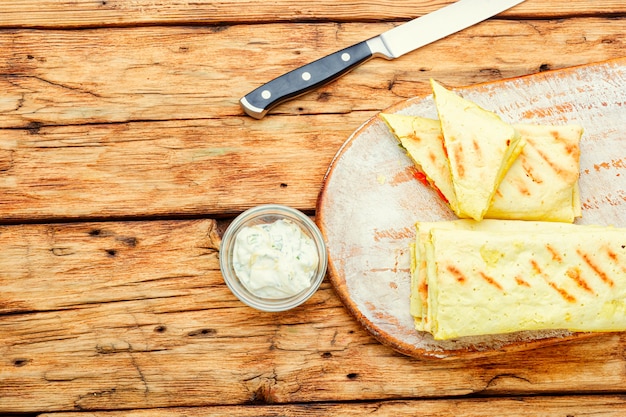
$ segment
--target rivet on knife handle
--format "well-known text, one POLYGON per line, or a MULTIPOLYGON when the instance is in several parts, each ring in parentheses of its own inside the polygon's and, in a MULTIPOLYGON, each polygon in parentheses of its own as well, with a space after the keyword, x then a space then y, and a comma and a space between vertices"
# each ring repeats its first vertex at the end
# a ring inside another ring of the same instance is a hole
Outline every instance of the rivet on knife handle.
POLYGON ((241 106, 247 114, 255 118, 260 119, 273 107, 283 102, 317 88, 340 77, 347 72, 371 58, 373 54, 366 41, 364 41, 324 57, 278 77, 247 94, 240 101, 241 106))

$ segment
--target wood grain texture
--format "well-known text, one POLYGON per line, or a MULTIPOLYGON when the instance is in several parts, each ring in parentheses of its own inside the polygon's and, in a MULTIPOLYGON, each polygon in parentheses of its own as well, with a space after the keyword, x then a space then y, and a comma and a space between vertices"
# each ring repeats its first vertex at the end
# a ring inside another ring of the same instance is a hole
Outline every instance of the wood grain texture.
MULTIPOLYGON (((65 1, 45 0, 6 0, 0 5, 1 25, 8 27, 77 27, 168 24, 221 24, 276 21, 375 21, 395 19, 410 19, 435 10, 451 3, 451 0, 423 0, 419 1, 403 0, 380 0, 373 2, 323 0, 314 2, 299 0, 283 0, 268 2, 245 0, 234 0, 219 2, 208 0, 195 1, 179 0, 133 0, 65 1)), ((591 2, 584 0, 557 0, 546 2, 539 0, 529 0, 502 14, 502 16, 524 16, 559 17, 594 14, 601 9, 605 15, 617 15, 626 13, 626 6, 620 0, 602 0, 591 2)))
POLYGON ((0 144, 4 157, 4 170, 0 171, 0 182, 3 195, 0 204, 3 220, 66 218, 204 215, 210 213, 225 215, 236 214, 244 208, 263 203, 283 203, 308 211, 312 210, 327 167, 347 135, 346 126, 359 126, 363 114, 300 118, 270 118, 259 123, 247 117, 171 122, 42 127, 33 134, 26 130, 0 130, 0 144))
POLYGON ((22 225, 1 227, 0 241, 5 253, 0 259, 2 274, 3 313, 0 317, 0 410, 6 412, 68 411, 190 406, 304 403, 308 402, 390 400, 401 398, 436 398, 469 395, 491 396, 562 393, 618 393, 626 390, 624 335, 604 335, 593 340, 566 343, 535 351, 468 360, 446 361, 410 359, 383 346, 350 317, 328 283, 324 283, 311 300, 295 310, 280 314, 258 312, 243 305, 229 291, 219 274, 214 222, 207 220, 173 221, 82 223, 71 225, 22 225))
POLYGON ((408 3, 383 1, 375 4, 364 4, 360 2, 335 2, 329 1, 313 4, 301 1, 281 1, 270 4, 243 0, 223 2, 202 1, 194 2, 194 8, 189 8, 189 1, 126 1, 108 0, 95 2, 49 2, 45 5, 31 1, 18 1, 3 3, 3 9, 12 18, 4 23, 19 26, 37 26, 38 21, 40 26, 54 25, 54 20, 50 19, 49 14, 56 13, 60 18, 58 24, 83 27, 92 25, 107 26, 164 23, 186 23, 219 24, 236 22, 285 21, 308 19, 319 20, 326 19, 357 20, 361 19, 368 20, 383 18, 400 18, 428 12, 449 3, 445 1, 430 1, 411 7, 408 3), (32 18, 28 19, 10 12, 14 8, 22 11, 30 9, 32 18))
POLYGON ((376 416, 412 417, 418 415, 433 417, 491 417, 497 414, 501 417, 528 416, 558 417, 583 415, 601 417, 621 417, 626 411, 626 404, 621 396, 581 396, 573 398, 561 397, 519 397, 507 399, 481 399, 434 401, 430 400, 414 401, 392 401, 368 403, 336 404, 315 404, 284 406, 244 406, 141 410, 118 412, 60 413, 43 414, 39 417, 143 417, 147 416, 164 417, 219 417, 227 415, 235 417, 330 417, 341 416, 345 417, 376 416), (581 414, 577 413, 580 409, 585 411, 581 414))
POLYGON ((285 314, 260 313, 243 305, 228 291, 219 272, 217 247, 227 218, 261 202, 283 203, 313 213, 320 185, 334 154, 354 130, 379 111, 411 97, 429 93, 430 76, 449 86, 463 86, 624 56, 626 3, 616 0, 530 0, 495 18, 393 61, 373 60, 336 82, 279 107, 261 122, 244 116, 236 101, 260 84, 291 69, 452 2, 448 0, 315 1, 183 0, 4 0, 0 2, 0 404, 0 413, 48 413, 47 417, 168 416, 335 416, 482 415, 613 416, 625 414, 626 370, 625 335, 609 334, 522 353, 502 354, 471 360, 412 360, 382 345, 351 317, 327 280, 308 303, 285 314))
MULTIPOLYGON (((218 29, 202 27, 158 27, 71 31, 9 30, 0 32, 0 87, 3 92, 0 101, 0 128, 34 128, 47 125, 218 118, 244 114, 238 104, 239 98, 266 81, 296 67, 393 27, 392 23, 357 23, 335 24, 307 24, 240 25, 218 29)), ((381 110, 403 99, 429 92, 428 79, 432 77, 450 85, 466 85, 589 63, 622 56, 626 42, 623 19, 576 18, 563 20, 488 21, 413 52, 393 61, 375 59, 328 86, 279 107, 271 114, 290 115, 331 114, 381 110)))
POLYGON ((9 52, 0 55, 0 126, 0 191, 4 195, 0 203, 4 221, 218 214, 232 214, 257 204, 276 202, 312 212, 325 170, 337 150, 353 131, 375 113, 409 97, 429 93, 428 80, 431 76, 449 85, 466 85, 616 57, 624 52, 623 20, 591 19, 570 19, 563 21, 488 22, 395 61, 374 60, 331 85, 283 105, 261 122, 242 115, 236 100, 259 83, 342 45, 362 39, 365 31, 376 33, 390 24, 268 25, 254 41, 250 40, 259 27, 240 26, 218 31, 202 28, 158 28, 87 30, 78 32, 18 30, 0 32, 0 46, 9 52), (280 37, 280 45, 270 41, 280 37), (491 54, 476 54, 487 49, 491 54))
POLYGON ((206 291, 213 286, 221 284, 217 259, 220 241, 216 222, 211 220, 172 222, 91 223, 16 226, 0 227, 0 262, 6 266, 0 280, 0 314, 11 314, 81 308, 108 302, 152 298, 171 298, 206 291), (215 282, 207 282, 206 275, 212 276, 215 282), (153 262, 156 254, 160 262, 153 262))

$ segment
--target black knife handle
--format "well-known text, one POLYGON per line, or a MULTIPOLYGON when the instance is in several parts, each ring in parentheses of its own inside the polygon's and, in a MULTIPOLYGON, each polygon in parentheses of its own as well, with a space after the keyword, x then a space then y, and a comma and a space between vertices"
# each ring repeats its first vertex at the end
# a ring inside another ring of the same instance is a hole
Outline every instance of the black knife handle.
POLYGON ((254 90, 241 99, 240 103, 245 112, 254 118, 261 119, 273 107, 283 102, 310 91, 336 79, 371 58, 373 54, 366 41, 364 41, 329 55, 282 75, 254 90))

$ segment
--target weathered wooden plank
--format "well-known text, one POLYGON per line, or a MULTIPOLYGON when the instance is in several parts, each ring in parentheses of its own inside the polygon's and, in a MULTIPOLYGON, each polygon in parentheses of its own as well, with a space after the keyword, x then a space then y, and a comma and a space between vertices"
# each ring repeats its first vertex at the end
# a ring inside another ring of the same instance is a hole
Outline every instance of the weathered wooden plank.
POLYGON ((108 302, 149 298, 167 298, 205 292, 209 288, 223 284, 217 259, 220 240, 216 222, 211 219, 177 222, 85 223, 40 225, 20 225, 0 227, 0 263, 2 272, 0 276, 0 314, 9 314, 72 309, 108 302))
POLYGON ((626 411, 626 405, 622 396, 574 396, 570 397, 522 397, 501 399, 499 398, 460 400, 389 401, 370 403, 288 405, 284 406, 220 406, 214 407, 137 410, 119 412, 96 412, 48 413, 39 417, 142 417, 146 416, 165 417, 220 417, 224 416, 243 417, 359 417, 365 415, 377 417, 381 416, 410 417, 421 415, 432 417, 492 417, 496 415, 503 417, 532 416, 555 417, 586 415, 600 417, 622 417, 626 411))
MULTIPOLYGON (((231 214, 259 203, 277 202, 312 211, 325 170, 337 149, 358 126, 373 114, 403 99, 428 92, 429 76, 451 85, 463 85, 621 56, 624 36, 620 20, 577 19, 573 22, 491 22, 392 62, 376 59, 330 86, 279 107, 273 115, 259 122, 241 114, 236 100, 260 82, 317 56, 312 46, 302 50, 298 32, 277 24, 263 29, 270 34, 246 56, 233 52, 249 50, 249 27, 234 27, 218 34, 205 29, 153 28, 71 32, 12 31, 0 33, 5 54, 0 54, 1 113, 0 126, 23 129, 0 129, 0 205, 3 221, 93 217, 231 214), (285 44, 291 53, 282 55, 269 40, 288 32, 285 44), (532 55, 536 61, 529 60, 530 46, 540 43, 546 46, 532 55), (503 33, 495 44, 489 35, 494 31, 503 33), (130 120, 163 120, 158 122, 125 123, 130 120), (206 47, 216 38, 217 53, 206 47), (277 62, 264 55, 269 47, 277 62), (249 62, 261 63, 250 68, 249 62)), ((303 31, 320 45, 319 52, 332 51, 334 30, 344 44, 356 40, 363 26, 301 25, 303 31)))
POLYGON ((349 316, 327 282, 305 305, 287 313, 261 313, 247 307, 235 299, 221 279, 215 248, 217 242, 213 221, 197 221, 7 226, 0 229, 0 243, 5 253, 0 258, 4 314, 0 318, 0 411, 13 412, 100 410, 160 407, 383 400, 444 397, 474 394, 494 396, 563 393, 622 393, 626 388, 624 348, 626 336, 609 334, 526 352, 503 354, 465 360, 422 360, 405 357, 380 344, 349 316))
POLYGON ((353 323, 328 289, 324 287, 309 304, 293 313, 279 315, 255 314, 240 306, 224 291, 210 289, 211 294, 149 301, 108 304, 72 311, 11 316, 0 325, 4 345, 0 409, 10 411, 114 409, 225 404, 373 400, 382 399, 451 396, 487 392, 492 396, 512 393, 587 392, 624 391, 623 341, 605 336, 586 344, 570 344, 525 354, 512 354, 499 359, 438 363, 417 361, 399 356, 377 343, 353 323))
MULTIPOLYGON (((0 25, 7 27, 73 27, 172 24, 209 24, 286 21, 319 20, 342 21, 408 19, 430 12, 451 3, 451 0, 422 1, 402 0, 381 0, 373 2, 364 2, 323 0, 314 2, 299 0, 283 0, 268 2, 245 0, 218 1, 206 0, 190 2, 185 0, 137 0, 133 1, 119 0, 85 1, 29 0, 4 0, 0 5, 0 25)), ((517 6, 502 15, 513 16, 563 17, 565 16, 597 14, 599 10, 608 15, 625 14, 626 10, 624 3, 618 0, 604 0, 591 2, 584 0, 560 0, 547 2, 532 0, 517 6)))
POLYGON ((21 130, 0 130, 0 160, 3 168, 0 172, 0 215, 3 221, 33 220, 51 218, 101 218, 146 216, 201 215, 209 213, 231 214, 260 203, 284 203, 308 211, 314 209, 317 196, 325 172, 336 151, 351 132, 359 126, 367 114, 354 113, 332 116, 269 118, 260 122, 247 117, 174 122, 88 125, 42 128, 33 133, 21 130))
MULTIPOLYGON (((49 125, 207 118, 216 118, 243 114, 238 104, 239 98, 262 83, 291 69, 392 27, 391 23, 351 23, 347 24, 285 24, 228 26, 219 29, 202 27, 158 27, 71 31, 6 30, 0 33, 0 127, 36 128, 42 124, 49 125)), ((543 70, 589 63, 624 56, 624 20, 590 18, 552 21, 488 21, 393 61, 375 59, 336 82, 278 108, 274 113, 294 115, 380 110, 408 97, 428 93, 428 78, 459 86, 534 73, 543 70)))

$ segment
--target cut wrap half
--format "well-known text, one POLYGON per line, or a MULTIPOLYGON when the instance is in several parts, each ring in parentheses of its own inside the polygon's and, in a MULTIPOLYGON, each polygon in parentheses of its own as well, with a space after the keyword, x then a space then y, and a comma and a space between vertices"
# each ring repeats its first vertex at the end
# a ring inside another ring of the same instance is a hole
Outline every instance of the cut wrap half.
MULTIPOLYGON (((488 218, 573 222, 575 218, 581 216, 581 208, 578 183, 580 151, 579 144, 584 130, 579 125, 566 125, 560 126, 515 124, 513 126, 526 143, 522 151, 507 172, 493 196, 492 203, 483 217, 488 218)), ((457 199, 453 186, 439 121, 421 117, 382 113, 381 116, 413 162, 418 170, 422 172, 431 186, 439 192, 455 213, 459 214, 457 199)))
POLYGON ((497 115, 460 96, 431 80, 434 100, 439 118, 442 132, 444 145, 451 176, 452 184, 456 199, 456 212, 459 217, 481 220, 490 206, 495 193, 506 173, 523 149, 525 142, 517 131, 510 124, 506 123, 497 115))
POLYGON ((469 219, 449 222, 417 223, 412 291, 412 313, 415 317, 417 330, 429 331, 438 340, 462 337, 539 330, 563 330, 591 332, 622 331, 626 329, 626 230, 608 227, 575 225, 567 223, 487 220, 477 223, 469 219))

